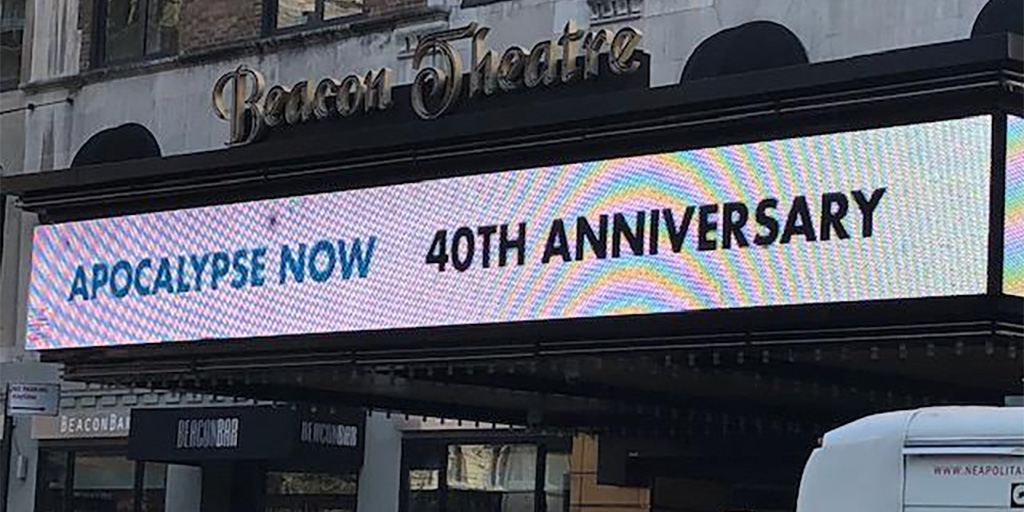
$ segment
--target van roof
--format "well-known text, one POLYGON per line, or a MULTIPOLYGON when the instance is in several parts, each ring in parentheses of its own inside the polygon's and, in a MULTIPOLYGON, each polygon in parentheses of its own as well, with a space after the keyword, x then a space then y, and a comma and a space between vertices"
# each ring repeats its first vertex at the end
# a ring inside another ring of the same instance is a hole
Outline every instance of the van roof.
POLYGON ((823 446, 869 441, 888 440, 908 446, 931 446, 998 443, 1003 444, 1024 445, 1024 407, 951 406, 947 407, 933 407, 884 413, 866 417, 831 431, 824 436, 823 446))

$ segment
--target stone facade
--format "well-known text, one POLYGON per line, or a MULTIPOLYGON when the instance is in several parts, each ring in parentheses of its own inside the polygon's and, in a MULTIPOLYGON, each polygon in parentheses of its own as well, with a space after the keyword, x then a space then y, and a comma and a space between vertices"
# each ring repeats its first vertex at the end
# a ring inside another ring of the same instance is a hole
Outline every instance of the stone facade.
MULTIPOLYGON (((574 18, 584 30, 592 22, 612 29, 629 23, 644 32, 643 49, 651 55, 651 86, 677 83, 685 63, 699 43, 720 30, 756 20, 774 21, 790 29, 802 42, 812 63, 911 46, 970 37, 972 23, 986 0, 939 0, 926 2, 879 0, 631 0, 617 7, 622 0, 512 0, 471 4, 462 0, 368 0, 366 9, 387 19, 379 24, 365 19, 321 27, 313 36, 301 33, 260 35, 261 0, 239 2, 184 0, 180 56, 121 68, 93 70, 79 76, 78 63, 68 66, 70 56, 89 56, 89 27, 69 23, 61 31, 37 16, 34 21, 36 37, 48 42, 34 41, 33 70, 27 89, 29 101, 40 103, 71 97, 75 103, 42 108, 26 116, 25 172, 65 168, 83 143, 96 132, 129 122, 140 123, 154 133, 166 155, 222 148, 228 127, 214 118, 207 100, 210 86, 222 72, 244 63, 262 68, 270 81, 287 83, 343 70, 361 72, 386 65, 396 71, 396 84, 408 83, 413 76, 409 54, 417 35, 475 21, 493 28, 488 40, 493 47, 527 46, 560 32, 567 21, 574 18), (241 40, 257 40, 261 43, 236 45, 235 51, 207 51, 211 44, 220 47, 241 40), (212 27, 198 22, 209 19, 219 20, 212 27)), ((62 4, 62 12, 87 15, 74 1, 62 4)), ((47 0, 35 0, 37 10, 56 7, 47 0)))
POLYGON ((255 39, 262 35, 263 0, 184 0, 182 3, 179 30, 179 48, 184 54, 201 48, 221 45, 233 42, 255 39))
POLYGON ((368 16, 392 15, 407 10, 423 7, 427 3, 423 0, 365 0, 364 8, 368 16))

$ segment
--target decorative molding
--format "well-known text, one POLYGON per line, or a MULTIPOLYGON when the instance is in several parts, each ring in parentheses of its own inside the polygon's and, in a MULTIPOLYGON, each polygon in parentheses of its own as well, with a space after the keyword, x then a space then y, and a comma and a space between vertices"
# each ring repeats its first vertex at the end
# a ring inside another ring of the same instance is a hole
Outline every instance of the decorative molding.
POLYGON ((643 16, 643 0, 588 0, 588 4, 591 10, 591 25, 597 25, 637 19, 643 16))

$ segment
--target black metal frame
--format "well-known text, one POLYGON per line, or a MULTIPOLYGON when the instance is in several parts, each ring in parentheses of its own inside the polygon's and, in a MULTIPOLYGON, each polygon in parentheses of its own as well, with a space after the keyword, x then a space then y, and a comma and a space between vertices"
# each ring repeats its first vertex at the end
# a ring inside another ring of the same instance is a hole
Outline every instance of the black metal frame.
MULTIPOLYGON (((102 441, 90 444, 73 441, 42 442, 38 452, 40 461, 44 452, 56 452, 63 453, 65 457, 66 472, 64 478, 64 494, 62 502, 62 512, 74 512, 74 483, 77 457, 79 453, 85 453, 118 456, 125 456, 123 443, 118 441, 110 442, 102 441)), ((132 512, 142 512, 146 461, 130 461, 133 465, 132 512)), ((42 507, 40 500, 42 496, 39 484, 45 468, 43 464, 37 464, 37 485, 34 500, 36 509, 42 507)))
POLYGON ((177 41, 175 45, 175 51, 163 51, 152 53, 147 51, 150 16, 150 3, 160 0, 139 0, 139 7, 142 14, 141 22, 142 26, 141 46, 139 55, 122 59, 108 60, 106 53, 107 34, 106 36, 108 0, 92 0, 94 4, 93 21, 92 25, 93 33, 93 43, 91 48, 90 68, 100 68, 158 59, 171 56, 177 54, 177 41))
POLYGON ((988 291, 989 295, 999 295, 1003 293, 1004 244, 1006 200, 1006 181, 1007 133, 1007 114, 1000 112, 992 115, 992 157, 990 186, 989 237, 988 243, 989 253, 988 266, 989 272, 988 291))

